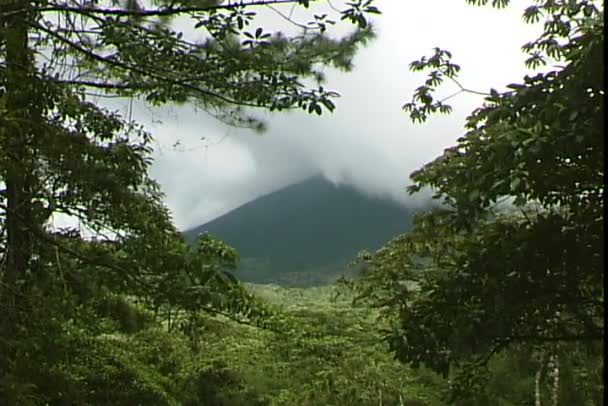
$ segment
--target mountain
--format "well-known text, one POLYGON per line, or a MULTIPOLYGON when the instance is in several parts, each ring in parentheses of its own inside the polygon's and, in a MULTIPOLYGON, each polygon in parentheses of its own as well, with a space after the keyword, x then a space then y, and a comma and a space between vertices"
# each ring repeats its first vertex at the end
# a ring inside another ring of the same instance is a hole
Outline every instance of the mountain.
POLYGON ((241 269, 234 274, 245 281, 294 285, 310 285, 330 282, 346 269, 346 265, 355 258, 358 252, 364 249, 376 249, 395 236, 408 230, 413 211, 391 200, 368 196, 349 186, 337 186, 318 176, 258 198, 239 207, 220 217, 185 232, 186 238, 192 241, 200 232, 207 232, 224 241, 238 250, 241 257, 241 269))

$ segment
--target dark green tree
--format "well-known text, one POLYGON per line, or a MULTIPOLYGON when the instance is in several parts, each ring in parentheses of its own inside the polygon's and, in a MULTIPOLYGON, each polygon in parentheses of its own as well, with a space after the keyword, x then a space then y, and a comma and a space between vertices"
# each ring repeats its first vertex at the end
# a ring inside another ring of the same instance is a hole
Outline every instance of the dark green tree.
MULTIPOLYGON (((309 0, 253 0, 247 1, 173 0, 0 0, 0 382, 0 398, 14 404, 28 404, 27 395, 35 386, 27 379, 53 370, 61 360, 52 357, 53 343, 95 328, 94 301, 105 291, 137 298, 157 306, 191 311, 208 310, 238 313, 253 317, 248 295, 221 271, 235 262, 235 253, 219 242, 203 238, 199 247, 189 248, 174 227, 157 184, 146 175, 151 162, 151 136, 141 126, 96 103, 93 97, 123 98, 155 104, 188 103, 228 124, 261 129, 263 124, 251 116, 255 109, 273 110, 302 109, 315 114, 333 110, 336 93, 322 86, 324 66, 349 70, 355 50, 373 36, 366 15, 379 12, 369 0, 347 2, 341 10, 309 0), (260 25, 260 11, 279 14, 289 24, 286 34, 260 25), (78 221, 82 228, 53 229, 51 225, 58 215, 78 221), (331 29, 340 19, 353 26, 349 33, 340 36, 331 29), (294 9, 309 9, 307 21, 295 21, 290 15, 294 9)), ((38 382, 50 381, 48 376, 39 378, 38 382)))
POLYGON ((311 22, 293 21, 288 14, 294 7, 309 8, 313 2, 306 0, 276 1, 237 1, 161 0, 142 2, 135 0, 80 1, 40 0, 35 1, 3 0, 0 5, 0 205, 2 262, 0 298, 5 316, 9 317, 20 295, 19 287, 37 262, 42 267, 47 266, 39 255, 42 246, 50 244, 65 253, 69 252, 58 236, 49 234, 46 228, 52 215, 61 214, 76 218, 98 238, 122 242, 157 253, 170 246, 176 234, 157 186, 146 174, 150 163, 150 135, 137 125, 90 101, 90 95, 142 99, 152 104, 190 103, 230 124, 260 128, 262 124, 248 114, 254 108, 277 110, 300 108, 319 114, 325 109, 334 110, 332 98, 336 93, 315 84, 323 81, 322 69, 325 65, 349 70, 354 51, 372 35, 365 15, 378 12, 369 1, 352 1, 343 10, 311 15, 311 22), (259 26, 256 17, 260 9, 277 12, 296 27, 295 34, 285 34, 259 26), (329 34, 333 22, 329 14, 355 24, 352 32, 341 37, 329 34))
MULTIPOLYGON (((467 133, 443 154, 412 174, 411 194, 429 186, 434 191, 438 206, 418 216, 412 233, 398 237, 376 252, 361 256, 367 268, 357 285, 362 296, 380 308, 393 324, 385 336, 399 359, 415 366, 423 365, 453 378, 455 395, 463 397, 482 392, 488 377, 481 373, 495 354, 514 347, 550 352, 552 356, 582 348, 600 356, 604 333, 604 25, 602 5, 588 1, 543 1, 526 8, 524 18, 529 21, 544 21, 544 31, 540 38, 522 47, 531 54, 527 64, 533 68, 544 65, 543 72, 528 76, 505 92, 489 91, 485 103, 467 118, 467 133)), ((450 111, 450 107, 432 93, 444 79, 457 81, 458 66, 451 62, 451 53, 436 48, 434 56, 413 62, 412 70, 430 70, 428 81, 417 90, 411 102, 404 106, 414 121, 424 121, 430 113, 450 111)), ((494 6, 506 5, 507 1, 495 1, 494 6)))

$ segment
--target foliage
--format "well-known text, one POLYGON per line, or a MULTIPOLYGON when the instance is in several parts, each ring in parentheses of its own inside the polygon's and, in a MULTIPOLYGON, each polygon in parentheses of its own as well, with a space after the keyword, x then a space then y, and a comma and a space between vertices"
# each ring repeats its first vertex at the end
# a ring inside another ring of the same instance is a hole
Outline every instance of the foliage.
MULTIPOLYGON (((374 314, 366 307, 352 308, 349 296, 338 296, 335 287, 288 289, 270 285, 248 285, 249 292, 264 298, 283 313, 282 329, 263 329, 219 315, 199 314, 199 339, 196 344, 190 332, 177 328, 169 332, 159 327, 157 322, 149 320, 138 325, 138 329, 127 331, 112 321, 113 314, 102 323, 97 323, 95 333, 87 328, 91 323, 82 323, 84 316, 67 325, 59 320, 52 322, 41 319, 48 309, 37 313, 41 318, 15 337, 22 341, 19 363, 0 383, 1 398, 11 404, 86 404, 231 405, 311 405, 324 404, 347 405, 355 404, 369 405, 386 404, 441 405, 434 394, 442 385, 429 373, 415 372, 395 361, 373 332, 374 314), (41 330, 53 333, 49 338, 41 334, 41 330)), ((122 321, 129 319, 123 314, 139 312, 137 306, 124 297, 112 296, 110 301, 131 309, 120 312, 122 321)))
POLYGON ((315 15, 309 1, 297 0, 235 2, 200 1, 76 0, 0 0, 0 378, 0 397, 16 404, 55 402, 80 403, 167 404, 180 403, 168 388, 168 378, 131 353, 141 342, 100 341, 100 334, 140 332, 151 323, 172 330, 189 319, 193 324, 202 312, 220 313, 254 323, 274 323, 272 311, 245 291, 226 271, 236 266, 237 254, 221 242, 202 235, 195 247, 187 245, 172 223, 158 186, 147 174, 151 161, 151 136, 139 125, 94 101, 107 97, 140 100, 153 104, 188 103, 229 124, 261 129, 263 125, 249 114, 254 107, 274 111, 299 108, 315 114, 333 110, 336 93, 322 86, 324 66, 349 69, 355 50, 373 36, 367 17, 378 12, 370 0, 351 2, 327 16, 315 15), (257 10, 263 7, 277 11, 289 21, 291 34, 261 26, 257 10), (280 7, 310 8, 310 25, 291 19, 280 7), (353 29, 342 36, 334 33, 331 18, 353 23, 353 29), (110 390, 119 380, 134 386, 110 390), (54 229, 65 220, 73 226, 54 229), (64 350, 74 351, 73 360, 64 350))
POLYGON ((308 287, 329 285, 335 283, 338 279, 347 275, 355 275, 356 273, 343 262, 321 266, 309 267, 297 270, 292 270, 289 268, 281 268, 283 272, 277 272, 277 267, 272 265, 267 261, 249 258, 244 258, 239 268, 234 274, 240 281, 265 284, 270 283, 286 287, 308 287))
MULTIPOLYGON (((412 174, 411 193, 430 186, 442 205, 418 216, 411 234, 399 236, 375 253, 362 255, 361 259, 367 268, 364 278, 355 284, 362 298, 380 308, 392 325, 384 336, 399 359, 413 366, 424 365, 451 378, 453 400, 476 397, 481 400, 488 387, 488 364, 494 355, 517 345, 570 362, 581 363, 572 346, 587 348, 599 358, 604 334, 604 235, 603 231, 604 191, 604 32, 603 9, 593 2, 577 1, 564 3, 542 2, 525 10, 526 20, 546 18, 543 35, 523 48, 532 54, 527 64, 532 68, 553 58, 562 65, 528 77, 503 94, 491 89, 484 104, 467 119, 467 133, 438 158, 412 174)), ((412 63, 413 70, 432 69, 428 80, 406 107, 414 121, 424 121, 429 113, 448 109, 433 98, 431 91, 445 78, 454 78, 458 71, 449 53, 436 48, 435 56, 412 63)))
MULTIPOLYGON (((114 97, 143 98, 152 103, 189 102, 231 124, 253 126, 260 125, 243 111, 243 107, 258 107, 274 110, 301 108, 321 114, 321 106, 333 111, 332 91, 308 88, 303 81, 307 78, 323 79, 319 69, 331 65, 348 70, 354 51, 372 35, 366 20, 366 13, 378 13, 369 1, 351 3, 340 15, 360 27, 346 36, 335 38, 315 23, 290 36, 276 32, 269 36, 257 27, 254 38, 263 40, 251 43, 250 27, 257 22, 255 8, 267 4, 259 1, 222 4, 212 2, 156 1, 146 5, 137 1, 60 1, 28 2, 3 0, 0 16, 4 23, 1 46, 1 133, 0 178, 6 187, 1 190, 2 230, 4 298, 7 305, 14 301, 13 291, 45 245, 51 244, 65 253, 74 253, 62 241, 63 234, 50 236, 45 228, 55 215, 64 215, 78 220, 81 225, 105 242, 119 243, 132 267, 146 272, 152 268, 146 253, 171 251, 179 242, 157 185, 146 176, 150 162, 150 135, 134 123, 89 101, 91 95, 114 97), (170 24, 176 18, 189 22, 199 34, 187 34, 184 24, 170 24)), ((286 2, 308 7, 310 2, 295 1, 286 2)))
POLYGON ((249 289, 286 313, 290 320, 291 328, 279 333, 254 329, 243 325, 225 324, 211 328, 214 333, 208 339, 206 348, 211 357, 229 365, 231 370, 238 372, 245 387, 255 391, 267 405, 318 405, 322 404, 345 405, 359 404, 364 405, 392 404, 417 405, 442 405, 435 395, 442 384, 431 374, 420 371, 415 372, 395 361, 374 332, 375 314, 366 307, 352 307, 349 292, 342 292, 333 286, 305 288, 286 288, 275 285, 248 285, 249 289))

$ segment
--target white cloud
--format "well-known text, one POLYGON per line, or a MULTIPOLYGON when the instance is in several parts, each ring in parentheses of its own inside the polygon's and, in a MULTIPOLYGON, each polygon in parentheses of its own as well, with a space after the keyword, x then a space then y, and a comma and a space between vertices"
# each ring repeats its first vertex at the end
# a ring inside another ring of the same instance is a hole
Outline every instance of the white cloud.
MULTIPOLYGON (((321 171, 329 179, 338 183, 349 183, 369 193, 390 196, 401 201, 409 199, 404 191, 412 171, 439 154, 462 134, 464 119, 481 101, 480 97, 462 94, 452 99, 456 111, 450 116, 433 117, 425 125, 413 125, 401 108, 425 76, 409 73, 408 64, 438 46, 452 51, 455 62, 462 66, 461 82, 468 88, 484 91, 520 80, 525 72, 520 46, 533 38, 539 29, 522 24, 520 15, 526 2, 518 0, 507 10, 470 7, 464 1, 444 0, 429 0, 414 2, 395 0, 378 0, 378 6, 384 13, 375 20, 379 37, 356 57, 354 71, 350 73, 327 72, 327 87, 338 90, 342 96, 337 102, 338 108, 334 114, 315 117, 298 112, 280 115, 262 114, 268 121, 268 131, 261 136, 243 130, 228 129, 204 113, 196 114, 192 108, 178 107, 156 110, 135 106, 133 116, 148 125, 159 142, 152 174, 162 185, 178 227, 188 228, 204 222, 254 198, 321 171)), ((458 89, 451 84, 440 95, 446 96, 458 89)))

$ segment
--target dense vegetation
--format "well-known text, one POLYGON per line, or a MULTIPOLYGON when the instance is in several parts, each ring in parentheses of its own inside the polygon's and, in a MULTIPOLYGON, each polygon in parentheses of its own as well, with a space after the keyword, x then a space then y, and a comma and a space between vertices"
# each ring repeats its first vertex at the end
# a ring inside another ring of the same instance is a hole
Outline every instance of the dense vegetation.
MULTIPOLYGON (((270 2, 308 9, 309 0, 223 2, 192 0, 117 1, 0 0, 0 403, 10 405, 441 405, 603 404, 604 262, 603 210, 604 140, 604 6, 590 1, 537 1, 524 11, 527 21, 545 21, 543 36, 525 46, 532 69, 550 61, 545 69, 500 93, 491 89, 484 103, 467 120, 467 133, 441 156, 413 174, 412 192, 431 186, 442 205, 418 216, 410 233, 397 237, 377 252, 361 254, 361 276, 337 286, 296 289, 240 284, 227 270, 237 267, 238 252, 206 234, 188 245, 173 226, 157 184, 148 177, 151 136, 136 124, 90 101, 92 95, 138 98, 150 103, 192 103, 229 124, 261 129, 262 124, 249 116, 245 107, 275 110, 302 108, 315 115, 334 108, 332 90, 304 85, 322 81, 321 65, 348 69, 355 50, 372 36, 367 16, 378 12, 369 0, 351 0, 341 12, 330 6, 327 14, 313 14, 294 35, 277 34, 257 25, 256 8, 270 2), (353 31, 341 37, 330 34, 335 19, 353 23, 353 31), (202 31, 200 39, 178 31, 172 17, 202 31), (59 214, 78 221, 79 227, 52 228, 59 214)), ((448 51, 437 49, 433 56, 412 63, 412 70, 430 70, 429 77, 404 107, 415 122, 451 108, 433 94, 444 79, 457 81, 458 68, 448 51)), ((494 0, 492 6, 504 6, 508 0, 494 0)))
POLYGON ((11 373, 11 381, 3 383, 3 400, 9 404, 65 404, 120 405, 301 405, 398 404, 401 400, 405 405, 442 404, 438 399, 439 380, 430 373, 414 373, 394 359, 373 331, 376 319, 367 307, 352 308, 350 297, 336 297, 335 288, 286 289, 273 285, 249 285, 249 289, 270 302, 282 316, 271 324, 255 325, 205 313, 198 314, 195 323, 185 318, 171 328, 166 321, 159 323, 147 307, 120 296, 109 296, 97 306, 95 334, 72 326, 61 336, 55 334, 53 343, 43 342, 42 348, 27 348, 43 368, 22 364, 11 373))
MULTIPOLYGON (((142 374, 160 374, 167 383, 172 381, 162 368, 151 371, 142 365, 153 361, 132 359, 129 351, 103 338, 114 331, 104 316, 108 302, 129 300, 141 307, 142 314, 172 331, 178 324, 194 330, 202 312, 269 324, 270 311, 224 271, 236 265, 237 255, 232 249, 206 235, 190 247, 174 227, 157 184, 146 174, 151 163, 151 136, 142 127, 91 101, 98 97, 128 98, 158 105, 187 102, 229 124, 262 130, 263 124, 252 117, 247 109, 259 108, 274 111, 299 108, 315 114, 333 110, 336 93, 322 86, 322 66, 349 70, 354 52, 372 36, 366 16, 378 12, 369 1, 348 3, 339 12, 326 5, 324 14, 307 13, 310 21, 288 21, 295 27, 307 27, 288 34, 260 27, 257 10, 274 1, 226 2, 190 0, 97 0, 0 0, 0 399, 7 404, 97 404, 110 395, 109 404, 171 403, 159 383, 137 378, 142 374), (334 32, 333 26, 351 25, 344 36, 334 32), (54 228, 54 223, 63 219, 78 226, 54 228)), ((309 8, 309 0, 286 0, 284 7, 309 8)), ((125 304, 116 304, 119 311, 130 312, 125 304)), ((152 339, 150 351, 159 351, 152 339)))
MULTIPOLYGON (((411 193, 430 186, 443 206, 418 216, 410 233, 396 238, 380 250, 361 257, 368 271, 355 285, 362 298, 381 310, 393 326, 384 336, 399 359, 412 366, 423 365, 451 379, 453 386, 452 401, 473 397, 486 404, 490 361, 497 355, 517 351, 536 361, 538 383, 547 377, 554 385, 549 398, 553 404, 599 404, 603 398, 603 385, 597 385, 575 403, 563 400, 559 385, 564 364, 584 365, 577 380, 600 383, 603 372, 604 304, 604 18, 602 4, 585 1, 556 2, 543 0, 525 9, 524 18, 529 21, 545 20, 543 35, 523 47, 530 55, 527 64, 533 68, 548 64, 541 73, 525 77, 522 83, 511 84, 504 94, 491 89, 483 106, 473 112, 467 120, 467 132, 441 156, 412 174, 411 193)), ((417 89, 412 101, 404 106, 414 121, 424 121, 431 112, 448 112, 450 107, 434 99, 433 93, 443 80, 455 80, 460 67, 451 61, 451 53, 437 48, 433 56, 411 63, 413 71, 430 70, 426 85, 417 89)), ((536 405, 547 400, 543 390, 535 388, 536 405)))

